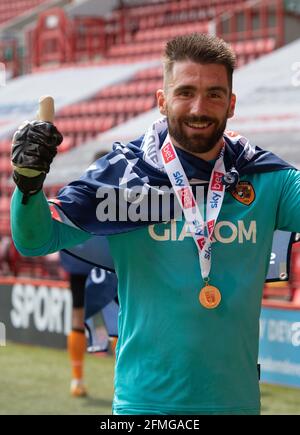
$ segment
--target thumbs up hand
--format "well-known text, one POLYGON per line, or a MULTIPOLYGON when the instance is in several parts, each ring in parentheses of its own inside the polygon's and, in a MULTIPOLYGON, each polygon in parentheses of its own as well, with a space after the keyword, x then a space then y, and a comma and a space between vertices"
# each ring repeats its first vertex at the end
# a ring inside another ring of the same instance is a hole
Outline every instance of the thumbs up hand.
POLYGON ((28 201, 28 197, 36 193, 41 190, 46 176, 50 169, 50 165, 57 152, 57 147, 61 144, 63 137, 53 124, 54 116, 54 102, 52 97, 47 96, 40 99, 40 103, 38 117, 40 119, 30 122, 26 122, 20 126, 13 136, 12 151, 13 178, 15 182, 24 195, 23 200, 24 205, 28 201))

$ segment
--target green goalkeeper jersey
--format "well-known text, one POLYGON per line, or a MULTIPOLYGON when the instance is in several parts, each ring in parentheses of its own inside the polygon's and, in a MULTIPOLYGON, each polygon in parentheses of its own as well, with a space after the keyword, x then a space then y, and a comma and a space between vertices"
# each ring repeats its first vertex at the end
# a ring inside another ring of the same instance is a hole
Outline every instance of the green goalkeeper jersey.
MULTIPOLYGON (((199 303, 199 293, 203 285, 196 246, 188 227, 184 221, 155 224, 138 230, 108 237, 119 281, 119 338, 117 347, 113 409, 116 414, 256 414, 261 411, 257 365, 259 336, 259 320, 263 287, 269 264, 274 229, 300 232, 300 173, 292 169, 243 177, 240 190, 233 194, 226 192, 223 204, 214 233, 210 282, 220 290, 222 297, 220 305, 214 309, 207 309, 199 303)), ((20 251, 26 254, 44 254, 49 251, 80 242, 90 236, 82 231, 60 224, 58 242, 56 226, 52 226, 51 245, 44 242, 40 251, 37 242, 31 251, 30 242, 22 239, 14 225, 21 206, 18 191, 13 200, 13 228, 15 242, 20 251)), ((35 207, 40 207, 45 200, 39 193, 35 199, 29 202, 27 212, 33 218, 35 207)))

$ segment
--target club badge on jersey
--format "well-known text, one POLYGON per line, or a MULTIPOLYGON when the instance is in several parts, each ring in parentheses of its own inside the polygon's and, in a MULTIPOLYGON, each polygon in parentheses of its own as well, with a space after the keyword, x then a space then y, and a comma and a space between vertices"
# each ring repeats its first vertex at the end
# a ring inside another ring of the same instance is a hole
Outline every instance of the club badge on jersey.
POLYGON ((252 204, 254 202, 255 198, 255 193, 254 189, 252 185, 249 181, 240 181, 230 192, 233 197, 238 201, 243 204, 248 206, 252 204))

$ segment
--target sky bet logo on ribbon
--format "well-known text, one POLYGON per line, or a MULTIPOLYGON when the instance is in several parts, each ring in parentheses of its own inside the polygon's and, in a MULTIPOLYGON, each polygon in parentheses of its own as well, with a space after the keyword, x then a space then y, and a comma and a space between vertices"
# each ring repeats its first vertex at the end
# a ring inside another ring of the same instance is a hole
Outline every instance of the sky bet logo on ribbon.
POLYGON ((214 171, 212 181, 211 189, 215 191, 223 191, 224 187, 223 183, 222 182, 222 178, 224 174, 220 172, 214 171))
POLYGON ((211 202, 210 200, 210 204, 211 208, 216 208, 218 207, 218 203, 221 197, 221 195, 215 192, 213 192, 211 202))
POLYGON ((168 163, 176 158, 175 154, 170 143, 168 143, 162 148, 162 152, 163 158, 165 163, 168 163))
POLYGON ((211 253, 212 249, 210 245, 204 252, 204 257, 206 260, 210 260, 211 256, 211 253))
POLYGON ((191 193, 188 187, 181 188, 178 192, 180 196, 183 207, 184 208, 186 209, 191 208, 195 206, 195 203, 191 193))
POLYGON ((195 218, 192 222, 195 227, 195 235, 198 236, 202 236, 200 235, 204 236, 205 234, 205 227, 201 225, 201 223, 196 219, 195 218))
POLYGON ((183 175, 180 171, 177 171, 173 173, 173 175, 176 187, 177 186, 184 186, 183 175))

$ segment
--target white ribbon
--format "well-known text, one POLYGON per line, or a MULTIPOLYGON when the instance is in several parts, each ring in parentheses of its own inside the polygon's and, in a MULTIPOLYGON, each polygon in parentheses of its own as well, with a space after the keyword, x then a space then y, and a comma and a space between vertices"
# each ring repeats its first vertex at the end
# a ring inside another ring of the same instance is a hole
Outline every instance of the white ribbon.
POLYGON ((168 134, 160 150, 163 164, 171 183, 195 242, 199 253, 199 257, 201 273, 204 281, 208 281, 211 268, 212 237, 216 222, 222 207, 225 191, 225 187, 222 183, 222 178, 225 174, 224 157, 224 153, 225 147, 222 148, 213 168, 208 189, 206 207, 206 222, 204 219, 197 204, 189 182, 175 149, 168 134))

